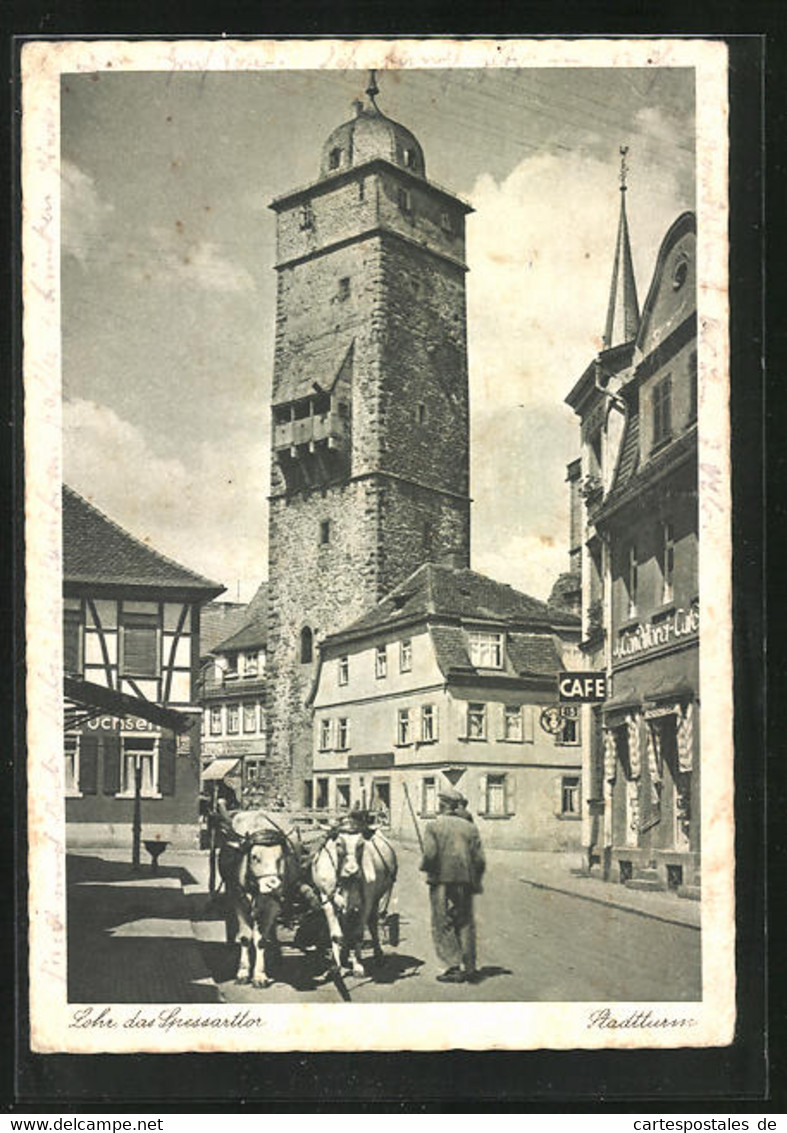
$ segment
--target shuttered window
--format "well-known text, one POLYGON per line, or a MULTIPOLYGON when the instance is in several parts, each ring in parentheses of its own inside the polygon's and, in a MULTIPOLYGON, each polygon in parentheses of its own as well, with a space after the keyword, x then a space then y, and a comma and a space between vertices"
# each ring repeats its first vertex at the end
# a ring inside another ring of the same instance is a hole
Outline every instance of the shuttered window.
POLYGON ((482 774, 479 778, 479 788, 478 811, 479 815, 490 817, 502 817, 511 816, 516 813, 516 781, 514 775, 510 773, 499 773, 497 774, 482 774))
POLYGON ((159 619, 157 614, 131 614, 124 611, 121 635, 122 645, 122 675, 142 677, 157 677, 159 672, 159 619))
POLYGON ((98 767, 98 738, 93 735, 85 735, 80 737, 78 767, 78 779, 79 791, 84 795, 95 795, 97 791, 98 767))
POLYGON ((81 675, 83 670, 82 653, 82 618, 81 611, 67 610, 64 612, 63 635, 64 657, 64 671, 68 674, 81 675))

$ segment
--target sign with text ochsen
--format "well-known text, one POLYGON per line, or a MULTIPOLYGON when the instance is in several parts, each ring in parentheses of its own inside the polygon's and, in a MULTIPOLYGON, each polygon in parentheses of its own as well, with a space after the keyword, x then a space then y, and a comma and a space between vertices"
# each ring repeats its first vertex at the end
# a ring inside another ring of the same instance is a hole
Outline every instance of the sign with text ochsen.
POLYGON ((558 684, 559 700, 563 703, 591 703, 603 701, 607 698, 607 682, 605 674, 582 672, 563 672, 558 675, 558 684))

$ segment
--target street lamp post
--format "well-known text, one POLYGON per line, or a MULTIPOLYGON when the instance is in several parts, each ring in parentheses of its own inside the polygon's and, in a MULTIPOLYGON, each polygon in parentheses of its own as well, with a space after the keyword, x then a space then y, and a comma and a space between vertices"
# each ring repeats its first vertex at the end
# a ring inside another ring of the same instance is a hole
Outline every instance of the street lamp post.
POLYGON ((134 760, 134 802, 132 828, 132 867, 136 870, 141 869, 141 793, 142 771, 142 758, 139 753, 135 753, 134 760))

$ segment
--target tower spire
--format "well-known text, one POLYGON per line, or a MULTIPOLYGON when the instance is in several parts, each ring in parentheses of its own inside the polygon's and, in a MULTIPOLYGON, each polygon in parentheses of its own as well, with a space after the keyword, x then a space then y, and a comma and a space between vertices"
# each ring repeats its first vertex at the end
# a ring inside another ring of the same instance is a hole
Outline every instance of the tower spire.
POLYGON ((376 104, 375 97, 379 94, 379 90, 376 79, 376 69, 370 69, 369 74, 369 84, 366 89, 366 92, 372 105, 375 109, 379 109, 376 104))
POLYGON ((620 145, 620 213, 609 301, 603 343, 605 349, 631 341, 637 334, 640 316, 632 258, 625 202, 626 198, 628 169, 628 146, 620 145))

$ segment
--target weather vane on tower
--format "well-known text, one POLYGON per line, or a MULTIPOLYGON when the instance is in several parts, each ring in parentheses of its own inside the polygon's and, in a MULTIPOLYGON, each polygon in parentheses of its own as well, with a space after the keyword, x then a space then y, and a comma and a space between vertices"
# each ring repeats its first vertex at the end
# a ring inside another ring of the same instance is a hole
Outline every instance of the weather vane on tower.
POLYGON ((629 151, 629 147, 626 145, 620 145, 619 150, 621 156, 620 177, 620 184, 621 192, 625 192, 627 188, 626 180, 628 172, 627 155, 629 151))
POLYGON ((369 84, 366 89, 366 93, 369 97, 372 104, 376 109, 375 97, 379 92, 379 90, 376 79, 376 69, 370 69, 369 76, 369 84))

